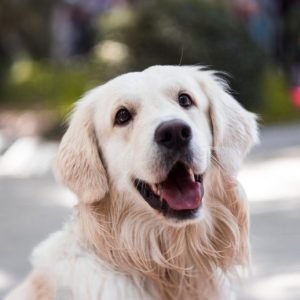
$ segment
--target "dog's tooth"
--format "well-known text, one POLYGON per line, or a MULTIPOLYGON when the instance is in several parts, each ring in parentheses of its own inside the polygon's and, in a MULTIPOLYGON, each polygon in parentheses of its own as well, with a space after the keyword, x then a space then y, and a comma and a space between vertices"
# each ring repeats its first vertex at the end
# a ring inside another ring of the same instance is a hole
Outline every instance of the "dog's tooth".
POLYGON ((191 168, 190 169, 189 167, 188 172, 192 181, 195 182, 195 177, 193 172, 191 168))
MULTIPOLYGON (((161 198, 161 188, 160 184, 158 184, 156 185, 157 189, 157 195, 161 198)), ((161 199, 161 200, 162 200, 163 199, 161 199)))
POLYGON ((157 195, 160 196, 160 188, 158 184, 155 184, 154 186, 154 190, 157 195))
POLYGON ((152 184, 151 187, 154 193, 158 195, 160 195, 160 192, 157 185, 156 184, 152 184))
POLYGON ((151 187, 153 192, 156 193, 157 193, 157 189, 155 184, 152 184, 151 187))
POLYGON ((163 198, 161 194, 161 192, 159 195, 161 203, 162 202, 163 202, 164 199, 163 198))
POLYGON ((160 196, 161 195, 161 191, 159 187, 157 189, 157 195, 160 196))

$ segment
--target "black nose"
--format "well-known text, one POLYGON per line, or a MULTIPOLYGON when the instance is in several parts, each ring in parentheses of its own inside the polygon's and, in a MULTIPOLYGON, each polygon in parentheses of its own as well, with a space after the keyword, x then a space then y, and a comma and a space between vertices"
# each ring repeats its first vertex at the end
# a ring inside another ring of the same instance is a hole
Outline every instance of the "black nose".
POLYGON ((192 134, 190 126, 188 125, 184 122, 180 120, 174 119, 176 120, 172 120, 161 123, 157 128, 155 132, 155 137, 154 135, 155 140, 158 145, 166 147, 166 148, 175 150, 180 148, 185 147, 188 145, 190 140, 191 140, 192 134))

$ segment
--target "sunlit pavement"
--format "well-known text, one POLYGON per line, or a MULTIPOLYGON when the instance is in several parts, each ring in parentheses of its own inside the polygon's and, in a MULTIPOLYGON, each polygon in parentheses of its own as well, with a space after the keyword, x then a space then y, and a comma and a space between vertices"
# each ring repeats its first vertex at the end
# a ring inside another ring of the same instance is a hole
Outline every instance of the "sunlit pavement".
MULTIPOLYGON (((247 161, 239 177, 248 195, 250 201, 251 219, 252 269, 248 278, 237 286, 238 300, 300 300, 300 124, 291 125, 274 127, 263 130, 262 138, 263 142, 261 146, 254 150, 247 161)), ((51 232, 59 228, 67 218, 71 207, 75 201, 73 195, 60 186, 56 184, 47 168, 51 157, 56 151, 56 146, 52 144, 47 147, 43 144, 39 146, 38 142, 34 141, 34 147, 25 139, 23 146, 27 143, 35 151, 34 155, 27 152, 27 156, 35 161, 34 166, 43 165, 43 173, 39 174, 29 169, 29 165, 24 159, 18 169, 10 167, 7 160, 15 161, 14 157, 22 147, 17 144, 11 153, 6 153, 6 162, 2 161, 0 185, 0 300, 5 292, 21 280, 30 269, 29 256, 34 245, 44 238, 51 232), (38 158, 40 146, 43 150, 38 158)))
POLYGON ((298 156, 286 156, 268 159, 247 165, 240 174, 240 180, 243 184, 250 200, 251 218, 252 273, 244 284, 241 293, 240 299, 263 300, 300 300, 300 294, 300 179, 300 146, 298 149, 298 156))

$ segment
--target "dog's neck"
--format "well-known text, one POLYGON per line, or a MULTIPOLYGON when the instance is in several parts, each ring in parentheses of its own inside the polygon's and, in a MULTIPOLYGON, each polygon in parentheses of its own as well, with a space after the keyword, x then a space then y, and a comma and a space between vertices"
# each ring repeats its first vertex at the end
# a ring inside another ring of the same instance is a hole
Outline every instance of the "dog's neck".
MULTIPOLYGON (((180 227, 175 227, 159 222, 152 212, 144 209, 137 209, 128 201, 121 199, 119 195, 110 195, 93 205, 79 204, 78 209, 78 218, 81 230, 83 242, 88 248, 93 250, 103 261, 117 270, 129 275, 138 277, 139 281, 145 283, 144 289, 149 288, 149 282, 156 287, 161 299, 165 300, 176 299, 213 299, 217 297, 219 282, 219 275, 232 271, 233 265, 246 263, 248 256, 247 240, 248 232, 247 211, 242 199, 239 199, 238 186, 231 183, 231 188, 223 187, 217 191, 214 187, 206 187, 206 197, 203 204, 206 214, 203 219, 196 223, 180 227)), ((223 177, 219 174, 210 174, 223 177)), ((221 184, 226 184, 223 180, 221 184)))

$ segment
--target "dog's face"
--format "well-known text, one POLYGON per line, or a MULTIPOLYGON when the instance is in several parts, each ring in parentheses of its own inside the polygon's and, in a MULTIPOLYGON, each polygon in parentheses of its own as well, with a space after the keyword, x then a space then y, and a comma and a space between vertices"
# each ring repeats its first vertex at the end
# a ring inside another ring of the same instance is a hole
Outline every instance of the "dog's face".
POLYGON ((147 205, 160 212, 167 218, 184 219, 196 217, 201 205, 203 194, 203 176, 210 162, 210 151, 212 143, 212 135, 209 122, 208 111, 209 106, 207 98, 201 89, 191 77, 185 76, 184 72, 174 76, 172 69, 164 69, 158 72, 157 68, 151 68, 141 73, 132 73, 121 76, 102 87, 99 97, 94 116, 96 132, 103 157, 112 186, 118 191, 125 194, 137 204, 147 205))
POLYGON ((194 68, 184 67, 158 66, 147 69, 142 72, 125 74, 92 91, 78 106, 68 131, 62 143, 58 159, 58 166, 61 176, 65 183, 85 201, 89 202, 102 200, 103 194, 112 189, 119 195, 120 201, 130 201, 135 205, 157 212, 166 219, 176 222, 195 219, 201 215, 202 205, 205 198, 205 188, 206 172, 210 168, 213 150, 221 166, 231 174, 235 173, 240 161, 256 138, 256 131, 254 117, 243 109, 235 100, 225 92, 221 84, 207 71, 199 71, 194 68))

